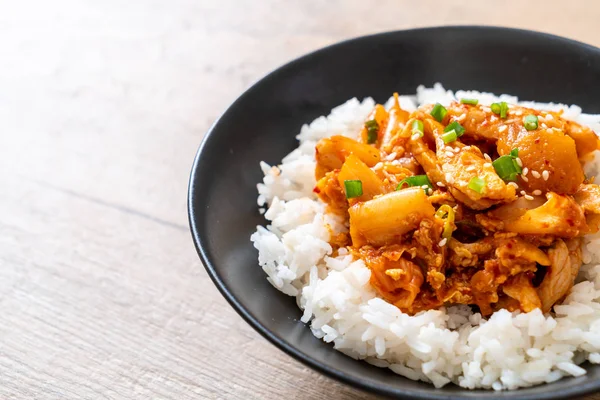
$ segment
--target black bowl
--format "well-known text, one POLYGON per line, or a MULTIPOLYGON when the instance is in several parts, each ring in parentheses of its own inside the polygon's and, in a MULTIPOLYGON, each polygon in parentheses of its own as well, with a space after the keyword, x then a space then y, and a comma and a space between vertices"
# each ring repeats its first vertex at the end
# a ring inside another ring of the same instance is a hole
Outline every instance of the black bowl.
POLYGON ((529 31, 490 27, 441 27, 392 32, 359 38, 333 45, 300 58, 267 75, 238 98, 210 129, 199 149, 191 173, 188 202, 190 225, 197 250, 209 274, 220 291, 241 316, 261 334, 281 349, 307 365, 329 376, 362 389, 399 398, 443 399, 460 398, 562 399, 600 389, 600 367, 588 366, 588 374, 582 377, 564 379, 555 383, 508 392, 470 391, 451 385, 438 390, 428 384, 410 381, 393 373, 347 357, 313 336, 309 328, 299 321, 301 314, 294 299, 279 292, 269 284, 257 261, 257 253, 249 239, 256 226, 266 223, 258 211, 256 185, 262 177, 258 161, 276 164, 297 145, 295 137, 303 124, 329 112, 331 108, 353 97, 362 98, 370 96, 379 102, 385 101, 393 92, 414 93, 417 86, 442 82, 447 89, 470 89, 518 95, 521 99, 579 104, 586 112, 600 113, 600 102, 596 90, 600 89, 600 49, 564 38, 529 31))

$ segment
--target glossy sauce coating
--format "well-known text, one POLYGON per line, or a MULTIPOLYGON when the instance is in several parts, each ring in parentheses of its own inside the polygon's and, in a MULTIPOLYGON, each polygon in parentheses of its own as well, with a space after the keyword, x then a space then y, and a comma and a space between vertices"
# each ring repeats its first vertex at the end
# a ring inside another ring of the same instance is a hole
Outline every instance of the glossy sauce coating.
POLYGON ((371 270, 371 284, 383 298, 409 314, 450 304, 467 304, 475 306, 486 316, 498 308, 528 311, 537 308, 547 311, 568 293, 581 265, 581 236, 598 230, 600 223, 600 186, 585 181, 582 164, 598 146, 598 139, 593 130, 562 118, 560 113, 539 111, 515 105, 506 105, 506 116, 497 114, 488 106, 453 103, 444 108, 446 115, 432 115, 433 105, 426 105, 411 113, 401 109, 397 100, 388 111, 379 104, 368 117, 357 141, 341 136, 323 139, 317 144, 316 193, 333 211, 347 220, 350 232, 335 237, 334 247, 345 246, 371 270), (362 182, 362 194, 348 199, 344 184, 349 180, 362 182), (503 156, 502 163, 514 175, 508 175, 497 160, 503 156), (454 126, 461 134, 448 133, 454 126))

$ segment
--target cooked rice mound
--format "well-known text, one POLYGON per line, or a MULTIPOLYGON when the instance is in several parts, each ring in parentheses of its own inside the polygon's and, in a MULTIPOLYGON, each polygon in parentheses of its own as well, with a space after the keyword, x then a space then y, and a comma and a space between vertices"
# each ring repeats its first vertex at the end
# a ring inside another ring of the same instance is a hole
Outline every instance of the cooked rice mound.
MULTIPOLYGON (((333 109, 327 117, 320 117, 302 128, 298 136, 299 146, 274 167, 261 162, 264 178, 258 185, 258 207, 270 224, 265 227, 259 226, 251 238, 258 251, 259 263, 273 286, 287 295, 296 297, 299 307, 303 310, 302 321, 308 324, 313 334, 347 355, 393 371, 410 379, 430 382, 439 388, 451 382, 465 388, 512 389, 555 381, 565 376, 581 376, 587 372, 580 366, 585 360, 600 364, 600 234, 584 236, 583 264, 575 284, 565 299, 545 315, 537 308, 527 313, 500 309, 485 318, 466 304, 423 311, 410 315, 382 299, 370 283, 371 271, 360 258, 355 258, 344 246, 335 251, 330 243, 337 234, 348 232, 347 222, 328 208, 315 194, 315 146, 319 140, 336 135, 357 139, 367 117, 376 104, 369 97, 361 102, 354 98, 333 109)), ((400 96, 400 107, 410 112, 425 104, 439 103, 447 105, 459 98, 473 98, 485 105, 500 101, 548 111, 563 111, 562 117, 573 120, 600 132, 600 115, 582 114, 580 107, 549 103, 520 102, 514 96, 466 91, 450 92, 437 83, 433 88, 418 87, 416 96, 400 96)), ((599 175, 599 158, 597 154, 584 167, 588 178, 599 175)))

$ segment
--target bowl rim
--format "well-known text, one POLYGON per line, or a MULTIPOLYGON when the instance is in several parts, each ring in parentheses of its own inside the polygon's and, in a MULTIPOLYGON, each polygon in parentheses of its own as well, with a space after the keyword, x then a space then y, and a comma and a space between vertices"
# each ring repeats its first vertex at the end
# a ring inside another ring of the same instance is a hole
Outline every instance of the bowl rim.
MULTIPOLYGON (((416 399, 444 400, 458 397, 454 394, 441 391, 437 393, 425 393, 408 389, 402 390, 389 386, 383 386, 375 381, 363 379, 356 379, 342 370, 329 367, 314 359, 276 336, 256 319, 252 314, 229 290, 214 266, 215 262, 204 248, 208 245, 209 239, 200 235, 196 221, 197 214, 202 214, 194 208, 195 199, 202 195, 194 183, 201 172, 199 166, 200 160, 210 143, 217 126, 233 107, 244 100, 254 89, 268 79, 289 68, 293 68, 297 64, 322 53, 357 42, 373 40, 384 37, 410 32, 418 33, 423 32, 473 30, 483 30, 514 33, 535 36, 545 40, 558 41, 565 45, 574 46, 594 52, 600 52, 600 48, 580 41, 544 32, 524 29, 489 25, 453 25, 431 26, 380 32, 349 38, 306 53, 270 71, 253 82, 223 111, 206 132, 199 146, 192 165, 188 184, 187 205, 190 230, 196 250, 206 271, 221 294, 240 316, 258 333, 285 353, 309 367, 331 378, 355 388, 375 394, 401 399, 416 399)), ((503 398, 541 400, 562 399, 585 395, 600 390, 600 379, 569 388, 540 393, 522 394, 527 388, 498 392, 491 390, 473 390, 474 398, 503 398)), ((540 387, 547 384, 542 384, 531 387, 540 387)))

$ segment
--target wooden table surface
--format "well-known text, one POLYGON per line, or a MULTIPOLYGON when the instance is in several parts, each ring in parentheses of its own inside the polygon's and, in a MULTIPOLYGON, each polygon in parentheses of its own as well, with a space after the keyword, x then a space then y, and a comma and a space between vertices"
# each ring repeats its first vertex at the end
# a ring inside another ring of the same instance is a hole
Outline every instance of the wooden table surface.
POLYGON ((286 0, 54 0, 0 1, 0 316, 0 399, 318 399, 326 394, 336 399, 375 398, 321 376, 282 353, 252 330, 229 306, 210 281, 196 255, 187 225, 186 196, 188 175, 193 157, 205 131, 231 101, 260 76, 299 55, 343 39, 380 31, 445 24, 491 24, 543 30, 600 46, 598 1, 503 0, 499 2, 467 0, 444 1, 358 0, 342 1, 286 0))

